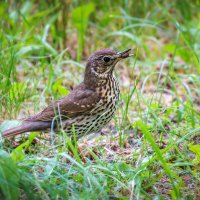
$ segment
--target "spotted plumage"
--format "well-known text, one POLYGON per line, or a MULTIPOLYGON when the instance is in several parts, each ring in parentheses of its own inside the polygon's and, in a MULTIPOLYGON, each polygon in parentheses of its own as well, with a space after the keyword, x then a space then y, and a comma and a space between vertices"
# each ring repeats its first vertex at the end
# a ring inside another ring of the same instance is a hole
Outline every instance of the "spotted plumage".
POLYGON ((119 88, 118 83, 113 73, 114 68, 117 62, 125 58, 129 57, 129 53, 130 49, 122 52, 118 52, 110 49, 104 49, 96 52, 89 58, 86 67, 85 74, 83 82, 79 85, 67 96, 57 101, 53 104, 48 106, 44 110, 39 113, 35 115, 22 120, 22 125, 15 128, 10 129, 3 132, 3 137, 7 137, 12 136, 26 132, 47 130, 52 128, 56 131, 62 128, 69 136, 72 135, 72 126, 75 130, 78 139, 79 138, 93 132, 97 132, 111 120, 116 110, 118 104, 119 96, 119 88))

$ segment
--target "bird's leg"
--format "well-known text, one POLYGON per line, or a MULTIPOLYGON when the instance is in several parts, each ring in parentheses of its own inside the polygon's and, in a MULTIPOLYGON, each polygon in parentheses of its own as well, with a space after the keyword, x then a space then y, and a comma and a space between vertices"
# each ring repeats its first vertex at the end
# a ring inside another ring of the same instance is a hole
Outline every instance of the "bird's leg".
POLYGON ((64 137, 66 141, 66 144, 68 152, 70 152, 73 157, 79 162, 83 162, 86 163, 86 161, 84 157, 83 156, 82 151, 79 147, 77 143, 77 139, 79 138, 76 137, 76 133, 73 125, 72 127, 72 131, 73 135, 71 137, 67 136, 65 132, 62 134, 65 134, 65 137, 64 137))
POLYGON ((77 141, 72 138, 71 137, 70 141, 67 142, 68 151, 71 152, 72 156, 75 157, 78 162, 82 162, 81 161, 85 163, 86 163, 86 159, 84 157, 82 153, 82 149, 78 146, 77 141))

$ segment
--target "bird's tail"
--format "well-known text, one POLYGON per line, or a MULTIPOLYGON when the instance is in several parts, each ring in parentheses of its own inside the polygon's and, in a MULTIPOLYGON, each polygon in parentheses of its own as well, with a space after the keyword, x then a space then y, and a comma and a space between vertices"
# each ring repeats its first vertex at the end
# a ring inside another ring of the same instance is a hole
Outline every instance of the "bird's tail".
POLYGON ((38 121, 34 122, 28 121, 24 121, 18 126, 13 128, 9 128, 8 130, 1 131, 3 132, 1 133, 3 138, 5 138, 18 135, 23 133, 28 132, 38 131, 45 130, 51 127, 51 122, 46 122, 38 121))

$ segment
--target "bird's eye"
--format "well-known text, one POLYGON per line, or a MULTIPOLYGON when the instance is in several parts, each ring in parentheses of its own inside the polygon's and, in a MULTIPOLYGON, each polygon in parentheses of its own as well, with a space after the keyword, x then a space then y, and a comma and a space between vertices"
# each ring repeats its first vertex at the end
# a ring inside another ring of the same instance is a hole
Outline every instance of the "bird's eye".
POLYGON ((105 63, 106 61, 106 63, 109 62, 111 59, 110 58, 105 56, 103 59, 105 63))

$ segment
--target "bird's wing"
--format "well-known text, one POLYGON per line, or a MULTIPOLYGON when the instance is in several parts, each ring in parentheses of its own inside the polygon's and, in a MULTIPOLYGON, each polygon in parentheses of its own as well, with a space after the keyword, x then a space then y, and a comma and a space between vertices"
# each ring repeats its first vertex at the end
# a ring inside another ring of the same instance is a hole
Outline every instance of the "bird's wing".
POLYGON ((86 113, 91 111, 99 101, 100 97, 96 92, 92 90, 86 89, 84 85, 79 85, 76 89, 72 91, 69 95, 59 100, 45 108, 44 110, 37 114, 33 116, 26 119, 24 120, 29 121, 52 121, 55 116, 61 115, 61 116, 66 118, 76 116, 82 113, 86 113))

